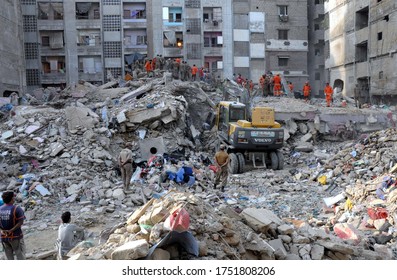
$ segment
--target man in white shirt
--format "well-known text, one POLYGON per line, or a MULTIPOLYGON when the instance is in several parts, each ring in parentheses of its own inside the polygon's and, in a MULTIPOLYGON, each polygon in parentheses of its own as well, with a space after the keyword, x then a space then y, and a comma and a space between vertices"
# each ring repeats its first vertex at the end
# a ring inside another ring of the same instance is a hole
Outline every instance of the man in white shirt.
POLYGON ((73 248, 81 241, 84 240, 84 229, 74 224, 70 224, 71 218, 71 213, 68 211, 63 213, 61 217, 62 219, 62 223, 59 227, 58 232, 57 247, 58 245, 58 258, 63 259, 67 259, 66 254, 73 248))

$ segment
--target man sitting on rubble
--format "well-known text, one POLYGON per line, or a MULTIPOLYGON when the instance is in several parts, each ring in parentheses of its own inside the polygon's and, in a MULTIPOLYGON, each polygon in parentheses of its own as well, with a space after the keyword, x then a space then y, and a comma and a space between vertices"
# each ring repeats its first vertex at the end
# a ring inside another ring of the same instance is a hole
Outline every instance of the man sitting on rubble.
POLYGON ((56 243, 58 251, 58 259, 64 260, 68 258, 66 255, 70 250, 74 248, 77 244, 85 239, 84 229, 74 224, 70 223, 71 219, 71 214, 68 210, 61 215, 62 223, 59 227, 58 232, 58 238, 56 243))
POLYGON ((130 183, 133 173, 133 155, 131 150, 132 146, 131 142, 127 142, 124 149, 122 149, 119 155, 118 160, 119 165, 121 173, 123 184, 123 188, 125 192, 127 192, 129 187, 130 183))

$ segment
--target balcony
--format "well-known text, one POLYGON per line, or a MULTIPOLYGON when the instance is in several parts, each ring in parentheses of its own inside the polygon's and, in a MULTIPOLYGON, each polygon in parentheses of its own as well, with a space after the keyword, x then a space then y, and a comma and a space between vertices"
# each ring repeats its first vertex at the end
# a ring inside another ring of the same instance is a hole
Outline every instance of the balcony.
POLYGON ((363 42, 368 41, 369 37, 369 28, 367 27, 362 29, 361 29, 355 32, 356 40, 356 44, 359 44, 363 42))
POLYGON ((58 49, 51 49, 50 47, 46 46, 40 48, 40 54, 43 56, 65 56, 65 47, 58 49))
POLYGON ((66 75, 65 73, 61 73, 57 72, 55 73, 46 73, 42 74, 41 79, 41 83, 44 84, 59 84, 66 83, 66 75))
POLYGON ((133 45, 129 44, 131 45, 124 45, 124 52, 127 54, 131 54, 137 52, 142 53, 146 53, 147 51, 147 45, 133 45))
POLYGON ((324 41, 324 36, 325 38, 324 33, 325 33, 324 30, 315 30, 314 33, 314 43, 317 44, 321 41, 324 41))
POLYGON ((88 20, 84 19, 78 19, 80 20, 76 20, 76 29, 100 29, 101 27, 101 20, 99 19, 92 19, 88 20))
POLYGON ((203 51, 203 55, 206 57, 209 56, 216 56, 218 57, 223 56, 223 48, 221 47, 204 47, 203 51))
POLYGON ((84 70, 79 70, 79 80, 82 80, 90 82, 98 81, 102 81, 103 80, 103 76, 102 72, 100 73, 87 73, 81 72, 84 70))
POLYGON ((223 25, 222 21, 214 21, 208 20, 210 21, 204 21, 203 23, 203 27, 204 31, 222 31, 223 27, 223 25))
POLYGON ((78 55, 101 55, 102 53, 102 46, 100 45, 91 46, 89 45, 79 45, 78 43, 77 51, 78 55))
POLYGON ((132 29, 141 28, 145 28, 147 27, 147 23, 146 19, 124 19, 123 21, 123 25, 124 29, 132 29))
POLYGON ((164 47, 163 50, 164 57, 182 57, 183 55, 183 50, 182 48, 174 47, 164 47))
POLYGON ((64 21, 62 20, 38 20, 37 23, 37 27, 39 31, 57 31, 64 30, 64 21))
POLYGON ((320 18, 323 17, 325 12, 324 11, 324 4, 316 4, 315 7, 314 15, 314 19, 320 18))
POLYGON ((358 78, 371 76, 369 74, 369 71, 368 62, 359 62, 361 63, 356 63, 356 77, 358 78))

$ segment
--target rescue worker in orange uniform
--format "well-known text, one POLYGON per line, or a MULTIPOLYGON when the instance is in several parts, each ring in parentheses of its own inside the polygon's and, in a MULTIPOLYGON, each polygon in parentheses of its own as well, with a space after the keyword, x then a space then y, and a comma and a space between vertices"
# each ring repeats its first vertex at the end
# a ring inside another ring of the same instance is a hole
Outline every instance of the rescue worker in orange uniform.
POLYGON ((281 79, 280 74, 276 74, 278 75, 274 76, 273 80, 274 86, 274 96, 281 96, 281 79))
POLYGON ((191 69, 192 81, 196 81, 197 71, 198 73, 198 67, 194 64, 191 69))
POLYGON ((333 89, 329 84, 327 81, 325 88, 324 89, 325 98, 326 98, 327 107, 330 107, 332 101, 333 89))
POLYGON ((150 76, 150 75, 152 71, 152 61, 150 60, 148 60, 145 65, 145 68, 148 76, 150 76))
POLYGON ((303 87, 303 91, 304 99, 306 102, 308 101, 310 96, 311 88, 308 81, 307 81, 303 87))

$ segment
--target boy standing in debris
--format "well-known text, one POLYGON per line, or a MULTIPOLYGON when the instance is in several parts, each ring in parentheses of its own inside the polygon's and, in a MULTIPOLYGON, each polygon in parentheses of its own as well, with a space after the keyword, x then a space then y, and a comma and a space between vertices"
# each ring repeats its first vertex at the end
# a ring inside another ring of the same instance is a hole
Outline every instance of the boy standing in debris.
POLYGON ((21 227, 25 219, 24 212, 21 207, 14 205, 15 201, 15 195, 13 191, 7 191, 2 194, 2 198, 4 203, 0 208, 0 225, 1 241, 7 260, 14 260, 14 254, 17 260, 25 260, 25 246, 23 237, 23 233, 21 227))
POLYGON ((133 164, 132 160, 133 156, 131 149, 132 145, 130 142, 127 142, 124 149, 122 149, 119 155, 118 160, 119 165, 121 173, 123 183, 123 187, 124 191, 128 191, 128 189, 133 173, 133 164))
POLYGON ((226 146, 222 144, 220 146, 220 151, 218 151, 215 155, 215 161, 217 168, 216 178, 215 181, 215 187, 214 185, 215 189, 220 182, 221 184, 221 191, 224 191, 224 187, 226 186, 228 177, 228 164, 230 159, 228 153, 224 150, 226 150, 226 146))
POLYGON ((84 229, 74 224, 70 224, 71 218, 71 214, 68 210, 61 215, 62 223, 59 227, 58 232, 57 247, 58 245, 58 259, 67 259, 66 254, 77 245, 77 244, 85 239, 84 229))

